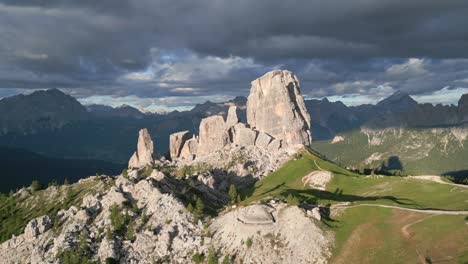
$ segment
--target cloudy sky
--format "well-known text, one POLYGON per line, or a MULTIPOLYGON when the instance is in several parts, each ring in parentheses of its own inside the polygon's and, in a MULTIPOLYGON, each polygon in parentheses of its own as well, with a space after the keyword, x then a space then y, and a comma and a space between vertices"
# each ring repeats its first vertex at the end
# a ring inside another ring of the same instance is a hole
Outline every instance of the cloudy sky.
POLYGON ((405 1, 385 0, 301 0, 295 1, 273 0, 238 0, 234 1, 210 0, 20 0, 0 0, 0 97, 29 92, 37 89, 58 88, 78 98, 84 103, 131 104, 147 110, 186 108, 207 100, 217 101, 229 99, 237 95, 248 95, 250 81, 272 69, 290 69, 300 78, 303 94, 309 98, 328 97, 333 100, 341 100, 348 104, 372 103, 398 90, 406 91, 422 102, 455 103, 461 94, 468 91, 468 0, 409 0, 405 1))

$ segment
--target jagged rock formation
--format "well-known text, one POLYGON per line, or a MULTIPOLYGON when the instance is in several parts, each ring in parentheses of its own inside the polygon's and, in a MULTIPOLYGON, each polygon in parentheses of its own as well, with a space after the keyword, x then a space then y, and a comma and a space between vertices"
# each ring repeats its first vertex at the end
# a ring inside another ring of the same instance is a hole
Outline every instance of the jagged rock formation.
POLYGON ((299 82, 296 76, 289 71, 276 70, 272 71, 253 81, 247 104, 247 116, 248 124, 253 128, 267 133, 275 138, 281 139, 290 145, 300 144, 308 146, 311 142, 310 128, 311 124, 310 117, 306 109, 303 98, 300 93, 299 82))
POLYGON ((175 133, 170 135, 170 143, 169 148, 170 146, 170 155, 171 159, 175 159, 179 157, 183 146, 185 142, 189 139, 190 135, 189 131, 183 131, 181 132, 175 133))
POLYGON ((296 76, 288 71, 272 71, 252 82, 252 87, 247 106, 248 124, 241 123, 237 111, 237 106, 233 105, 229 108, 226 120, 221 116, 217 115, 202 119, 199 130, 200 135, 189 140, 176 140, 181 134, 174 134, 171 138, 171 156, 177 157, 181 160, 190 161, 223 149, 224 148, 255 147, 275 153, 289 146, 293 148, 310 144, 311 140, 310 133, 310 118, 299 90, 299 83, 296 76), (182 145, 179 156, 176 149, 182 145))
POLYGON ((129 161, 128 168, 139 168, 143 167, 147 165, 153 164, 154 160, 153 161, 154 146, 153 142, 151 138, 147 129, 146 128, 139 131, 139 136, 137 146, 137 150, 132 156, 129 161))
POLYGON ((203 227, 201 222, 195 222, 192 215, 178 199, 173 194, 161 192, 162 185, 172 190, 177 189, 158 175, 162 172, 156 172, 153 176, 137 181, 129 179, 121 175, 116 178, 109 189, 85 196, 80 204, 58 212, 54 221, 48 215, 34 219, 25 228, 24 233, 5 242, 0 245, 0 257, 3 263, 31 263, 35 264, 50 263, 62 263, 57 261, 62 252, 76 248, 81 243, 86 243, 90 260, 108 263, 110 257, 117 263, 152 263, 169 259, 171 263, 192 263, 191 259, 194 252, 207 252, 208 247, 206 238, 203 246, 203 227), (114 206, 118 206, 118 211, 121 217, 128 219, 125 226, 126 232, 116 231, 115 213, 114 206), (133 233, 129 233, 130 225, 133 229, 133 233))

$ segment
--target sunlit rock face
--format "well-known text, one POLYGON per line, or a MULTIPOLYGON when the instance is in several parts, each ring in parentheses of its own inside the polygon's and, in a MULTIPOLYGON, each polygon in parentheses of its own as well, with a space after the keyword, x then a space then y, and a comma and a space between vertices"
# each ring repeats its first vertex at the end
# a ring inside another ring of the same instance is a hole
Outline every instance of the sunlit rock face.
POLYGON ((139 131, 139 136, 137 146, 137 150, 132 156, 129 161, 128 168, 139 168, 143 167, 147 165, 153 164, 154 145, 152 140, 147 129, 146 128, 139 131))
POLYGON ((304 100, 300 93, 299 82, 297 78, 292 72, 284 70, 276 70, 267 73, 261 77, 253 81, 249 97, 247 103, 247 119, 250 127, 268 134, 275 138, 280 139, 288 145, 297 145, 295 144, 309 145, 311 141, 310 126, 310 117, 305 107, 304 100))

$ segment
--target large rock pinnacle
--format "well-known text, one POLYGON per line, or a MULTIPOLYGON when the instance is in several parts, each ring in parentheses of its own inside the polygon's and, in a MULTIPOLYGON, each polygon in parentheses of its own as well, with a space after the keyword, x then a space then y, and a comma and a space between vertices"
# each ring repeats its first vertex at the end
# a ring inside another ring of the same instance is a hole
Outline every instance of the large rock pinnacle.
POLYGON ((310 123, 311 123, 309 114, 306 109, 303 98, 300 93, 299 82, 297 78, 292 72, 284 70, 274 70, 253 81, 247 103, 247 118, 249 126, 255 129, 266 133, 277 139, 280 139, 289 145, 294 145, 298 144, 307 145, 311 144, 310 123))
POLYGON ((129 161, 129 168, 139 168, 143 167, 147 165, 153 164, 154 160, 153 161, 154 146, 149 133, 146 128, 139 131, 139 135, 137 147, 137 151, 133 154, 129 161))

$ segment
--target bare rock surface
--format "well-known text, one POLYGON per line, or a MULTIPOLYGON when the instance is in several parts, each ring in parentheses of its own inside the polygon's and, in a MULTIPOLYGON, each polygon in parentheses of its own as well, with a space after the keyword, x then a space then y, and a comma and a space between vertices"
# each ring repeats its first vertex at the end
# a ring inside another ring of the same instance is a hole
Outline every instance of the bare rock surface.
POLYGON ((259 204, 255 205, 253 205, 243 208, 239 209, 239 221, 240 221, 245 224, 273 224, 275 220, 272 214, 275 210, 275 208, 273 207, 268 206, 259 204))
POLYGON ((147 129, 140 129, 137 146, 137 150, 132 156, 129 161, 128 168, 140 168, 153 163, 154 162, 153 157, 154 149, 154 145, 152 140, 147 129))
POLYGON ((318 170, 319 171, 314 171, 310 173, 302 178, 302 182, 304 186, 308 186, 315 189, 324 190, 326 189, 326 185, 332 180, 332 173, 328 171, 318 170))
POLYGON ((259 132, 259 133, 256 140, 255 145, 260 148, 267 149, 269 144, 270 144, 273 139, 271 136, 264 132, 259 132))
POLYGON ((49 230, 52 225, 52 221, 50 217, 48 216, 43 216, 37 218, 30 221, 26 227, 24 232, 25 234, 25 238, 28 240, 32 240, 36 238, 40 235, 44 233, 48 230, 49 230))
POLYGON ((341 142, 345 141, 344 140, 344 137, 339 135, 337 135, 332 139, 331 144, 335 144, 341 142))
POLYGON ((295 206, 288 206, 284 204, 273 204, 269 205, 253 205, 243 208, 239 208, 225 213, 214 220, 210 227, 213 234, 213 245, 219 250, 231 255, 235 255, 239 258, 243 259, 244 263, 327 263, 327 259, 331 253, 329 249, 333 240, 331 235, 321 230, 311 218, 307 217, 303 210, 295 206), (240 219, 252 213, 257 218, 267 220, 263 206, 273 209, 271 215, 276 221, 269 223, 263 222, 258 224, 252 223, 243 223, 240 219), (247 241, 251 241, 249 248, 247 245, 247 241))
POLYGON ((240 121, 240 120, 237 113, 237 106, 233 105, 235 106, 230 106, 228 111, 226 123, 226 127, 228 128, 233 126, 239 123, 240 121))
POLYGON ((281 70, 274 70, 253 81, 247 104, 247 116, 248 124, 253 128, 267 133, 275 138, 284 140, 287 144, 292 145, 298 144, 307 145, 311 144, 310 125, 310 117, 305 107, 304 100, 300 93, 299 82, 296 76, 289 71, 281 70))
POLYGON ((232 141, 235 145, 242 146, 254 146, 257 135, 258 132, 247 127, 246 126, 246 125, 242 123, 237 124, 231 128, 232 137, 233 137, 232 141))
POLYGON ((199 133, 199 142, 197 151, 197 155, 205 155, 214 151, 221 149, 229 143, 229 139, 228 134, 225 128, 225 122, 222 116, 212 116, 202 119, 200 124, 199 133))
POLYGON ((182 148, 179 156, 181 159, 192 160, 194 159, 198 149, 198 139, 194 137, 186 141, 182 148))
POLYGON ((179 157, 180 153, 185 142, 190 138, 190 134, 189 131, 181 131, 183 132, 174 133, 170 135, 170 141, 169 145, 170 155, 171 159, 175 159, 179 157))

